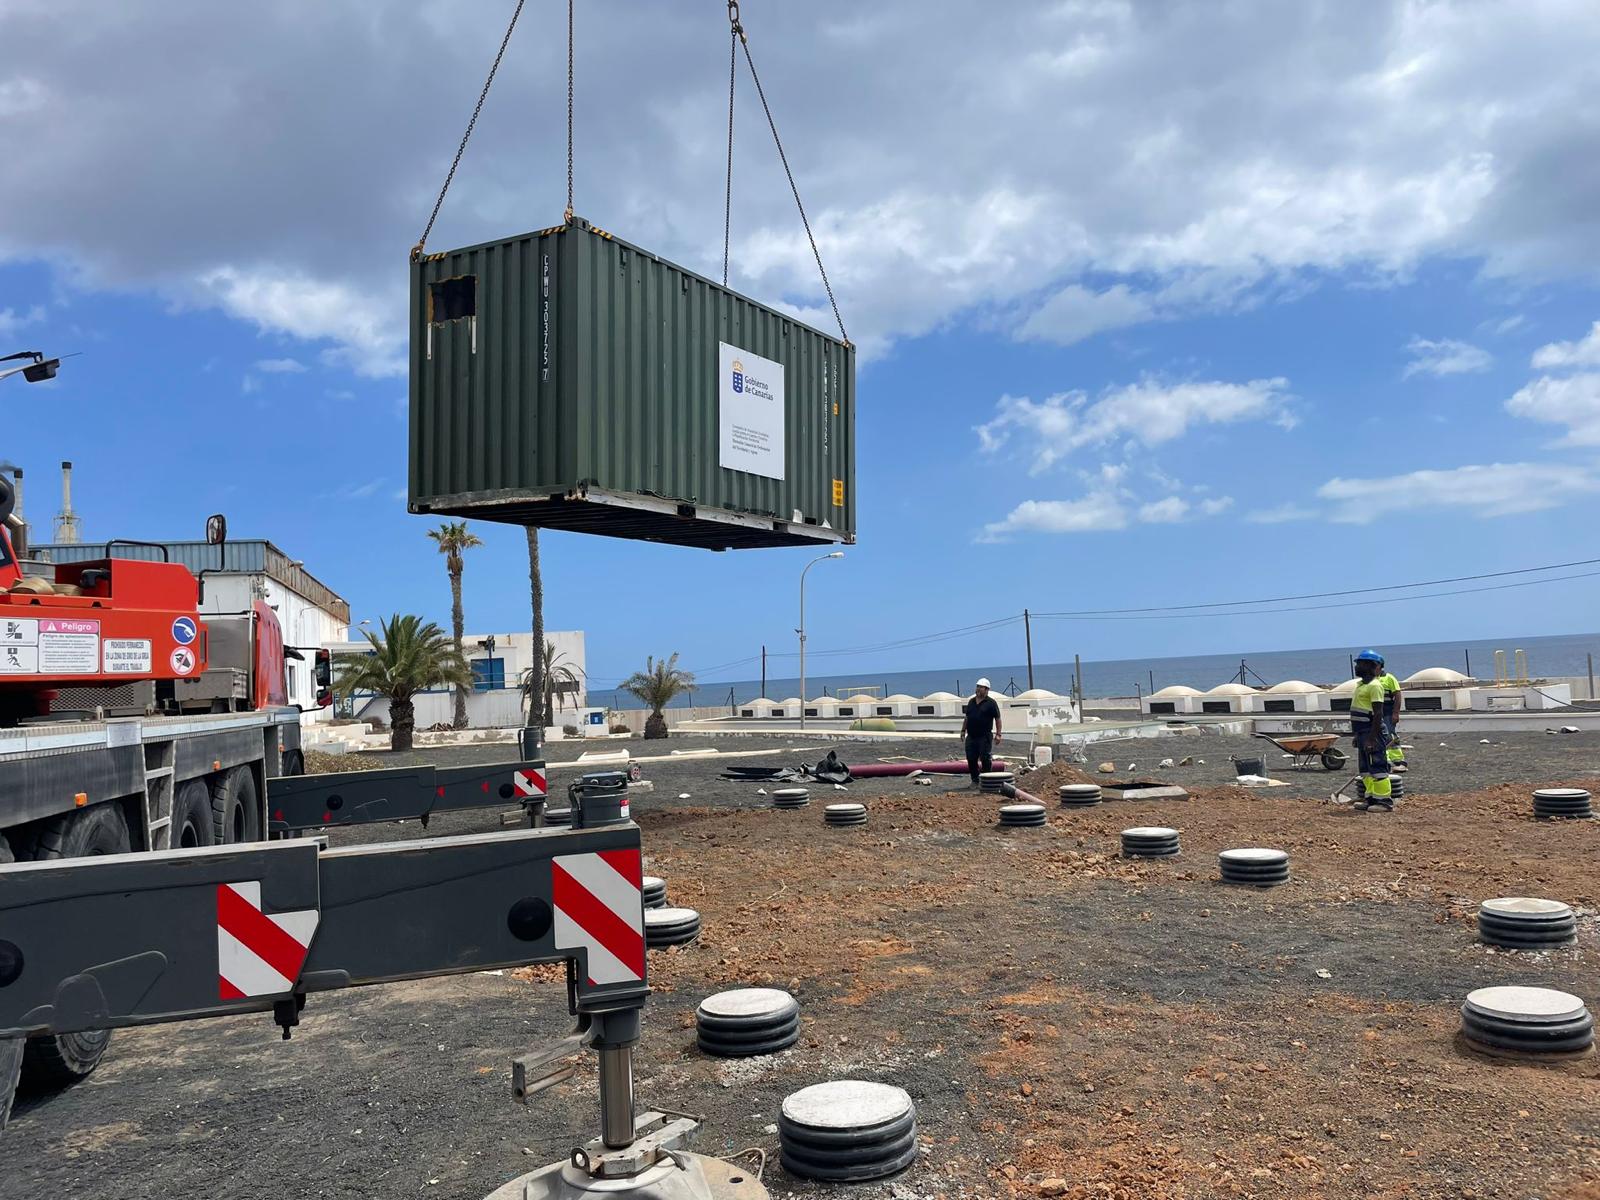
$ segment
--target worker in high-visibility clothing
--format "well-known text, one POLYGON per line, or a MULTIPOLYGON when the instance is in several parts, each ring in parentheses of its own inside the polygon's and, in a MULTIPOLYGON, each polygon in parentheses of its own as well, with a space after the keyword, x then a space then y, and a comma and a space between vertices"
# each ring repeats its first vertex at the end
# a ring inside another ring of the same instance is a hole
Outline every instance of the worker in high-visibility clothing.
POLYGON ((1378 665, 1380 673, 1378 678, 1384 689, 1385 697, 1385 708, 1384 717, 1386 744, 1386 754, 1391 773, 1404 773, 1408 770, 1398 730, 1398 723, 1402 705, 1400 683, 1394 674, 1387 669, 1385 661, 1380 657, 1378 665))
POLYGON ((1380 678, 1383 661, 1380 655, 1369 649, 1356 656, 1357 685, 1352 695, 1350 712, 1353 738, 1358 751, 1362 796, 1354 807, 1358 809, 1392 811, 1393 807, 1384 721, 1385 705, 1385 690, 1380 678))

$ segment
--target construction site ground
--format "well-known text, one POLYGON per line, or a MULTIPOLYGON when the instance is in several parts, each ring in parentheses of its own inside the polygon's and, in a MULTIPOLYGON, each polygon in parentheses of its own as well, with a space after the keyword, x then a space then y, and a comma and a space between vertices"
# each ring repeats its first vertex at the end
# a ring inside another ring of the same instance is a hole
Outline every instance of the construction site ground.
MULTIPOLYGON (((847 791, 871 811, 865 828, 825 828, 820 807, 847 794, 817 785, 809 809, 774 812, 755 785, 719 781, 716 758, 646 764, 654 788, 634 803, 651 872, 666 877, 671 902, 700 910, 705 932, 691 947, 650 953, 653 994, 637 1059, 640 1100, 705 1115, 701 1152, 776 1151, 775 1116, 784 1095, 813 1082, 852 1076, 898 1083, 917 1101, 925 1154, 899 1179, 849 1188, 805 1183, 772 1162, 765 1178, 775 1196, 885 1198, 1051 1196, 1144 1200, 1192 1196, 1600 1198, 1600 1069, 1593 1058, 1556 1067, 1487 1060, 1458 1046, 1459 1005, 1469 990, 1502 982, 1554 986, 1600 1001, 1600 823, 1534 821, 1532 787, 1593 782, 1600 767, 1600 737, 1523 734, 1415 747, 1407 797, 1393 815, 1361 814, 1324 799, 1349 773, 1293 772, 1265 741, 1205 735, 1093 748, 1088 769, 1060 763, 1020 778, 1050 806, 1047 829, 997 830, 997 798, 960 789, 965 780, 860 782, 847 791), (695 1050, 692 1010, 711 991, 746 985, 784 986, 802 1003, 804 1036, 792 1050, 762 1059, 716 1060, 695 1050), (1545 954, 1499 952, 1477 944, 1472 915, 1478 900, 1511 893, 1559 898, 1581 910, 1577 945, 1545 954), (1189 798, 1061 809, 1055 786, 1092 777, 1100 760, 1191 789, 1189 798), (1288 850, 1292 881, 1268 892, 1220 885, 1215 854, 1236 845, 1288 850), (1120 859, 1117 832, 1148 823, 1179 828, 1183 855, 1153 864, 1120 859), (1286 788, 1232 787, 1229 755, 1261 754, 1286 788)), ((592 1068, 522 1108, 509 1099, 508 1059, 567 1026, 559 968, 543 967, 315 996, 287 1045, 266 1016, 119 1032, 106 1062, 82 1087, 23 1100, 1 1141, 0 1194, 21 1200, 94 1193, 136 1200, 175 1197, 479 1197, 594 1134, 597 1098, 592 1068)), ((481 811, 417 825, 335 833, 336 842, 492 830, 499 814, 481 811)), ((852 745, 848 758, 954 756, 956 742, 852 745)), ((773 765, 822 756, 736 738, 727 749, 768 751, 773 765)), ((500 747, 424 753, 438 763, 486 759, 500 747)), ((629 742, 636 755, 692 744, 629 742)))

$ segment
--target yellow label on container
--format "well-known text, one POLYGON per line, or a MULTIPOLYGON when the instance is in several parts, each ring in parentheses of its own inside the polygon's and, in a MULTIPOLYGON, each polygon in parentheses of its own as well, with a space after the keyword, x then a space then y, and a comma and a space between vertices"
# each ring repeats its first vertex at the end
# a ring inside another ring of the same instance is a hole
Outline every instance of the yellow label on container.
POLYGON ((835 507, 842 507, 844 504, 844 484, 843 480, 837 479, 832 480, 832 502, 835 507))

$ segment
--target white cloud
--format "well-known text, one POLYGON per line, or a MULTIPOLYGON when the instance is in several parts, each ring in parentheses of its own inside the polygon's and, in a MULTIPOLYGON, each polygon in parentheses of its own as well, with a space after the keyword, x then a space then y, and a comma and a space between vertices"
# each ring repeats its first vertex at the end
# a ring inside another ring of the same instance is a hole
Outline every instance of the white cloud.
POLYGON ((42 321, 46 315, 43 306, 34 305, 21 313, 9 306, 0 310, 0 336, 10 336, 28 326, 42 321))
POLYGON ((1398 513, 1411 514, 1453 510, 1484 518, 1529 513, 1562 506, 1578 496, 1600 492, 1600 476, 1586 468, 1560 463, 1523 463, 1472 465, 1442 470, 1420 470, 1405 475, 1362 479, 1333 478, 1319 488, 1317 495, 1332 505, 1328 518, 1338 522, 1364 524, 1398 513))
POLYGON ((1521 314, 1515 314, 1498 320, 1486 321, 1480 324, 1479 330, 1495 336, 1503 336, 1511 333, 1527 325, 1527 318, 1521 314))
POLYGON ((1505 407, 1512 415, 1542 422, 1567 426, 1566 444, 1588 446, 1600 446, 1600 372, 1587 372, 1566 376, 1543 376, 1522 387, 1507 401, 1505 407))
POLYGON ((256 370, 266 373, 276 374, 305 373, 309 368, 294 358, 277 358, 271 359, 257 360, 254 365, 256 370))
POLYGON ((977 540, 981 542, 1003 542, 1020 533, 1082 533, 1124 529, 1134 521, 1147 524, 1169 524, 1184 521, 1197 511, 1204 516, 1216 516, 1232 507, 1232 497, 1211 498, 1194 505, 1181 496, 1175 495, 1135 506, 1135 493, 1129 488, 1116 486, 1113 480, 1109 486, 1097 487, 1078 500, 1027 500, 1018 505, 1001 521, 987 524, 977 540))
POLYGON ((1172 496, 1142 505, 1138 511, 1139 520, 1146 523, 1174 523, 1182 520, 1190 511, 1190 504, 1181 497, 1172 496))
POLYGON ((1043 340, 1062 345, 1070 345, 1103 331, 1134 325, 1150 318, 1152 311, 1150 300, 1132 293, 1125 284, 1118 284, 1102 292, 1094 292, 1075 283, 1058 291, 1018 326, 1017 337, 1027 340, 1043 340))
POLYGON ((1596 321, 1586 336, 1578 341, 1549 343, 1539 348, 1532 357, 1532 367, 1543 370, 1585 367, 1600 367, 1600 321, 1596 321))
POLYGON ((241 379, 241 392, 246 395, 256 394, 260 391, 261 385, 260 380, 255 376, 247 374, 241 379))
POLYGON ((986 525, 978 540, 984 542, 1008 541, 1012 535, 1024 532, 1047 533, 1079 533, 1124 529, 1128 523, 1128 512, 1121 502, 1113 493, 1092 493, 1078 500, 1028 500, 1021 503, 1002 521, 986 525))
POLYGON ((1421 373, 1441 377, 1460 374, 1486 371, 1492 363, 1492 356, 1480 348, 1458 340, 1450 339, 1430 340, 1414 336, 1407 345, 1407 350, 1413 356, 1403 372, 1405 379, 1421 373))
POLYGON ((1182 437, 1192 426, 1269 419, 1287 428, 1294 424, 1286 378, 1253 380, 1245 384, 1214 382, 1166 383, 1149 377, 1136 383, 1108 389, 1093 400, 1082 390, 1055 394, 1038 403, 1026 397, 1003 396, 997 403, 997 416, 977 429, 983 450, 996 454, 1017 435, 1032 460, 1031 473, 1039 474, 1079 449, 1127 439, 1152 447, 1182 437))
POLYGON ((281 273, 272 269, 243 270, 224 266, 201 275, 199 283, 227 313, 253 323, 264 332, 279 332, 309 340, 331 340, 337 348, 326 353, 333 362, 368 377, 394 377, 405 373, 405 325, 395 319, 390 307, 342 282, 318 279, 295 273, 281 273))
MULTIPOLYGON (((1232 307, 1248 295, 1347 273, 1383 286, 1432 258, 1467 259, 1514 278, 1595 277, 1600 231, 1594 217, 1592 65, 1600 56, 1600 12, 1591 0, 1488 4, 1377 0, 1357 5, 998 5, 980 0, 887 0, 866 16, 849 0, 769 6, 750 19, 768 90, 852 333, 865 351, 975 313, 1055 338, 1136 316, 1232 307)), ((451 6, 401 6, 375 21, 363 5, 235 5, 224 23, 204 0, 109 6, 89 0, 12 5, 6 35, 18 66, 0 85, 0 114, 30 168, 8 173, 0 260, 46 256, 81 286, 141 289, 220 308, 280 335, 333 341, 359 370, 391 375, 405 333, 404 249, 415 240, 447 166, 494 35, 463 37, 451 6), (349 304, 311 307, 266 302, 260 289, 206 281, 228 267, 257 280, 306 281, 349 304)), ((617 0, 631 36, 602 42, 580 31, 578 209, 604 226, 701 271, 720 269, 722 137, 717 13, 617 0)), ((560 45, 520 36, 501 72, 430 244, 445 249, 558 219, 563 198, 559 173, 527 171, 527 162, 560 162, 564 129, 525 117, 561 107, 560 45)), ((741 290, 821 317, 827 308, 776 157, 748 136, 736 167, 734 281, 741 290)))
POLYGON ((1244 519, 1249 522, 1260 524, 1277 524, 1310 519, 1319 515, 1317 511, 1303 506, 1290 503, 1263 510, 1257 510, 1246 514, 1244 519))

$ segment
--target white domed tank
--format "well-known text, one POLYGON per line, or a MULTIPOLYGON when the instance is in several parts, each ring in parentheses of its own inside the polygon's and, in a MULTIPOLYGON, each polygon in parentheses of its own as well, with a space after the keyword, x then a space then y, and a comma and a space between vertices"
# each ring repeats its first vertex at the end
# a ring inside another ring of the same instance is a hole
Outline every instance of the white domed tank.
POLYGON ((1318 686, 1302 680, 1287 680, 1271 686, 1260 696, 1260 711, 1264 713, 1276 713, 1283 714, 1326 710, 1326 693, 1318 686))
POLYGON ((1443 666, 1427 668, 1416 672, 1401 681, 1401 703, 1403 712, 1432 712, 1464 710, 1472 707, 1472 679, 1460 672, 1443 666))
POLYGON ((1200 711, 1202 692, 1190 686, 1176 684, 1167 686, 1144 697, 1141 702, 1141 708, 1144 713, 1155 716, 1169 716, 1191 714, 1200 711))
POLYGON ((1209 689, 1202 697, 1200 707, 1202 713, 1219 715, 1248 713, 1258 711, 1260 693, 1255 689, 1237 682, 1228 682, 1209 689))

